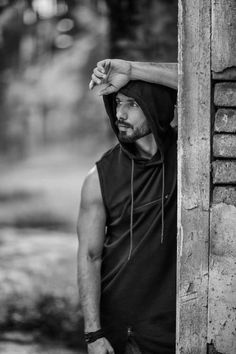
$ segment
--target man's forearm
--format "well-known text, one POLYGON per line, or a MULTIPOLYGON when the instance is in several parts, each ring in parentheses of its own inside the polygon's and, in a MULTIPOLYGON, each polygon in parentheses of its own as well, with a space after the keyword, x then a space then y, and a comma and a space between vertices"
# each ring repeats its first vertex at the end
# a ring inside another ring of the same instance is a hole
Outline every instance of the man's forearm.
POLYGON ((129 61, 118 59, 105 59, 99 62, 98 62, 96 67, 95 67, 91 76, 91 80, 89 84, 89 88, 92 89, 97 85, 104 84, 104 85, 99 92, 99 95, 107 95, 118 91, 124 86, 131 80, 140 80, 165 86, 175 89, 177 89, 178 83, 178 67, 177 63, 161 63, 141 62, 129 61))
POLYGON ((172 88, 177 89, 178 81, 178 67, 177 63, 162 63, 140 62, 135 62, 130 62, 131 66, 131 70, 130 77, 131 80, 140 80, 159 84, 167 86, 172 88))
POLYGON ((101 263, 100 259, 94 260, 87 258, 79 261, 78 266, 78 280, 80 299, 82 306, 84 318, 85 326, 85 332, 92 332, 96 331, 101 328, 100 319, 100 290, 101 284, 100 280, 101 278, 100 273, 101 263))

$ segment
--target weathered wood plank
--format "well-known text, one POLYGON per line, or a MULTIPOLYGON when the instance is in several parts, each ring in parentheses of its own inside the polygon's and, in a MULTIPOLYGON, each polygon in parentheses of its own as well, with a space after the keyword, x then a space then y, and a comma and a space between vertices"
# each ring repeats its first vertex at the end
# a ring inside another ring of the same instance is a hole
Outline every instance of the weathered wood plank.
POLYGON ((213 177, 213 183, 216 184, 236 184, 236 160, 217 160, 212 163, 213 169, 212 173, 213 177))
POLYGON ((213 156, 219 158, 219 157, 226 158, 236 158, 236 134, 215 134, 213 137, 213 156))
POLYGON ((236 131, 236 109, 218 109, 216 113, 214 125, 214 131, 217 132, 224 132, 235 133, 236 131))
POLYGON ((224 83, 218 83, 215 85, 214 94, 214 102, 216 106, 229 107, 236 106, 236 82, 226 82, 224 83))
POLYGON ((208 342, 212 342, 217 352, 228 354, 236 353, 236 330, 235 326, 236 322, 236 242, 236 207, 221 203, 217 205, 213 205, 211 213, 211 233, 210 256, 209 291, 209 321, 208 342))
POLYGON ((178 234, 177 305, 177 340, 176 353, 206 354, 207 346, 207 302, 208 280, 208 249, 209 225, 210 153, 210 124, 211 118, 210 109, 211 105, 210 50, 210 0, 179 0, 179 83, 178 110, 179 124, 178 159, 179 163, 178 170, 178 234))
POLYGON ((213 202, 214 204, 223 203, 236 206, 236 186, 218 186, 213 188, 213 202))
POLYGON ((216 72, 220 72, 227 68, 236 66, 236 42, 235 38, 236 28, 236 0, 212 0, 212 70, 216 72))

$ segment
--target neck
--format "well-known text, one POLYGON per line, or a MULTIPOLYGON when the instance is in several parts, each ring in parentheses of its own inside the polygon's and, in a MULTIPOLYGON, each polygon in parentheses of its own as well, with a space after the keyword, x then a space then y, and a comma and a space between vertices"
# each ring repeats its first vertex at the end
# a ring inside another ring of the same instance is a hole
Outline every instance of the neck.
POLYGON ((147 158, 149 159, 153 157, 156 154, 157 150, 157 145, 153 134, 148 134, 148 135, 141 138, 136 141, 135 144, 137 150, 139 155, 143 158, 147 158))

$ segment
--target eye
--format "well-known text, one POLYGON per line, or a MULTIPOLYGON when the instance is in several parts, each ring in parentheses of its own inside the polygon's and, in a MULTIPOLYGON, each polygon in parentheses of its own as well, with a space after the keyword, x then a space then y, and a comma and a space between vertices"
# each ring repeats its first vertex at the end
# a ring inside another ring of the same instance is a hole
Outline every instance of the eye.
POLYGON ((129 104, 133 107, 139 107, 139 106, 136 101, 133 101, 129 104))
POLYGON ((121 101, 118 99, 116 99, 116 104, 117 106, 121 104, 121 101))

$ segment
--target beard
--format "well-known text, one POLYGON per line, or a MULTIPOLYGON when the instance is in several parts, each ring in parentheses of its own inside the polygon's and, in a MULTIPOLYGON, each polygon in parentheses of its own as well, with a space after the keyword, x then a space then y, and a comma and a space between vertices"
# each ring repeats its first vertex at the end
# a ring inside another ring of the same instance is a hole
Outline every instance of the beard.
MULTIPOLYGON (((132 131, 132 133, 128 133, 128 130, 123 131, 119 131, 118 137, 121 142, 128 143, 133 143, 139 139, 150 134, 152 132, 149 126, 145 125, 144 126, 137 128, 132 131)), ((132 129, 131 126, 130 128, 132 129)))

